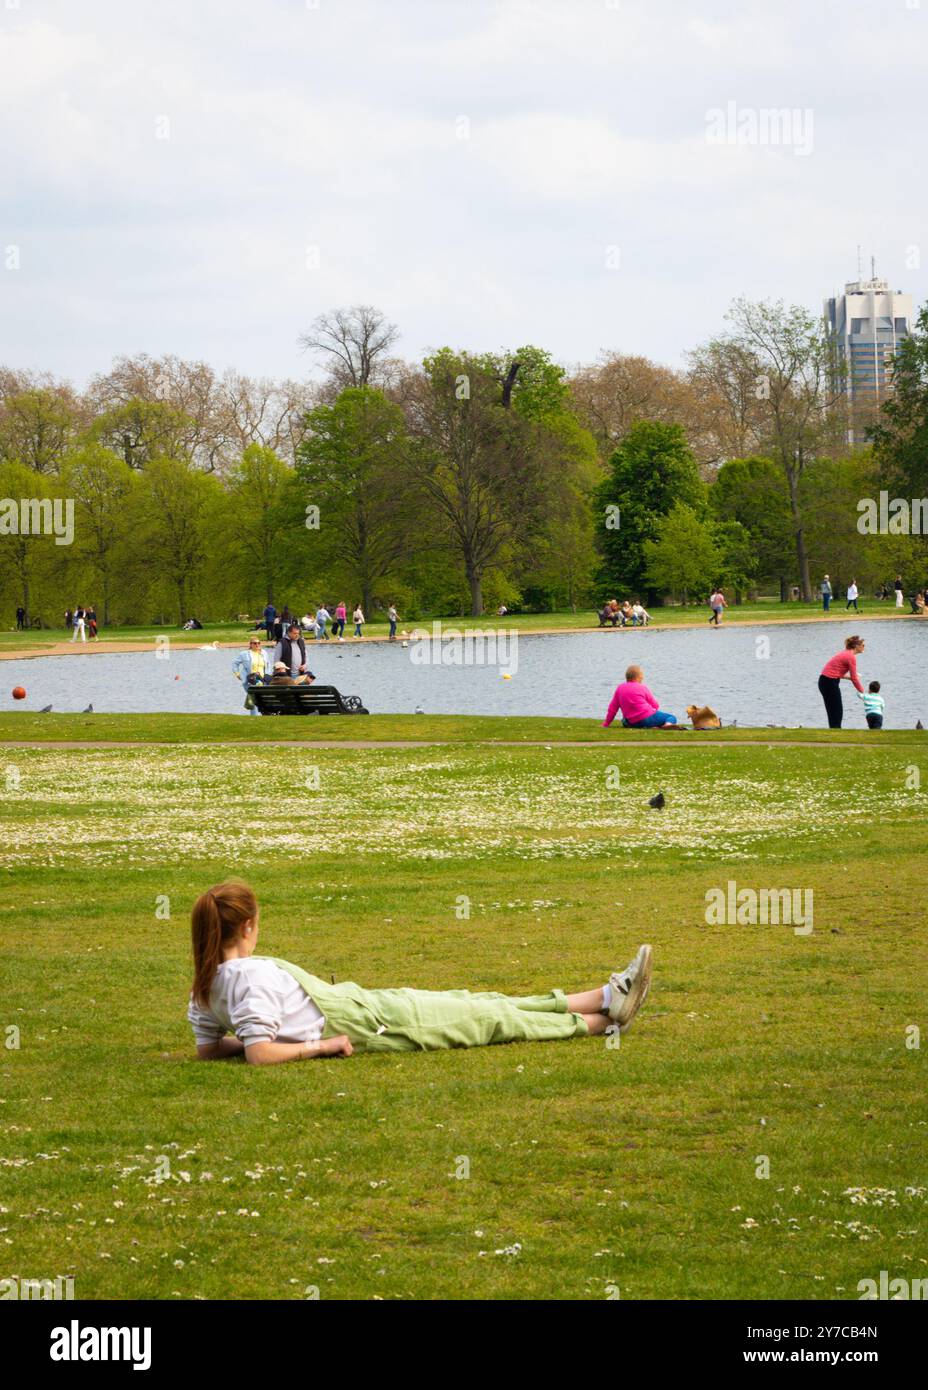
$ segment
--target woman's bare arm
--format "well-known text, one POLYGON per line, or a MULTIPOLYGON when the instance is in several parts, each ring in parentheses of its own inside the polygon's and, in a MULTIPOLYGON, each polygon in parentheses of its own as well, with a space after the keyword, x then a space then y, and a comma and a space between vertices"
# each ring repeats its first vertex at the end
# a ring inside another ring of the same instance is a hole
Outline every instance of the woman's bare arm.
POLYGON ((197 1044, 197 1057, 201 1060, 216 1060, 243 1054, 244 1046, 236 1037, 226 1036, 215 1042, 207 1044, 197 1044))
POLYGON ((256 1042, 244 1048, 247 1063, 255 1065, 266 1065, 283 1062, 333 1056, 351 1056, 353 1052, 352 1044, 345 1034, 314 1042, 284 1043, 269 1041, 256 1042))

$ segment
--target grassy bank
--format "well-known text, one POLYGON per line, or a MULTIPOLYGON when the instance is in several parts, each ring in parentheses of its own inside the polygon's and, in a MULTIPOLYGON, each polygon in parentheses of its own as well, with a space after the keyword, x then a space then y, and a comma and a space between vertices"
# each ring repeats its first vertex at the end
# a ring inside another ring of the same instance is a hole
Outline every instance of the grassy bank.
MULTIPOLYGON (((593 609, 552 613, 508 615, 502 618, 489 614, 479 618, 455 616, 414 620, 401 616, 400 629, 431 631, 433 621, 440 621, 444 628, 510 630, 527 634, 563 631, 600 631, 593 609)), ((195 647, 215 640, 222 644, 243 642, 252 625, 237 623, 206 624, 201 631, 187 632, 172 627, 152 626, 101 628, 98 643, 86 643, 86 650, 116 644, 152 646, 157 638, 168 635, 173 644, 195 647)), ((724 616, 724 623, 820 621, 830 623, 855 620, 857 615, 844 613, 842 604, 825 616, 819 604, 783 603, 770 599, 728 608, 724 616)), ((70 643, 70 633, 63 630, 0 631, 0 652, 51 650, 63 643, 70 643)), ((659 628, 706 624, 710 613, 705 606, 655 608, 652 613, 653 627, 659 628)), ((907 615, 890 603, 873 600, 863 602, 863 618, 899 618, 907 615)), ((363 641, 387 639, 389 628, 387 621, 373 621, 365 625, 363 641)), ((351 624, 346 631, 346 644, 354 641, 351 624)), ((622 632, 611 628, 603 629, 603 635, 622 632)), ((75 643, 73 648, 85 650, 85 644, 75 643)))
MULTIPOLYGON (((924 1139, 925 1051, 905 1046, 924 1010, 923 908, 925 793, 912 790, 913 734, 874 739, 867 756, 837 757, 824 732, 805 747, 736 744, 703 752, 693 736, 623 748, 624 735, 604 736, 604 748, 470 746, 511 721, 459 721, 462 745, 430 749, 294 750, 270 765, 260 745, 283 724, 326 734, 337 721, 150 718, 159 741, 223 725, 242 747, 7 750, 0 794, 4 985, 0 1021, 20 1042, 0 1053, 1 1276, 74 1275, 76 1297, 282 1298, 506 1298, 858 1298, 856 1282, 880 1271, 921 1278, 928 1225, 928 1167, 924 1139), (599 1040, 251 1068, 193 1062, 185 1013, 189 905, 201 888, 234 871, 251 879, 264 903, 261 948, 343 981, 523 991, 597 985, 645 939, 656 945, 653 999, 617 1050, 599 1040), (705 892, 728 883, 814 892, 814 929, 707 923, 705 892), (659 786, 668 802, 659 814, 646 801, 659 786)), ((376 732, 436 728, 441 720, 345 720, 376 732)), ((572 730, 587 721, 549 721, 545 737, 572 730)), ((45 736, 68 723, 40 719, 45 736)))
POLYGON ((0 714, 0 742, 151 743, 182 744, 217 743, 248 744, 343 741, 347 743, 416 742, 435 743, 598 743, 609 746, 643 742, 656 748, 706 744, 801 743, 831 745, 845 743, 869 746, 922 746, 926 736, 922 731, 886 730, 875 734, 866 729, 725 728, 704 732, 625 729, 615 724, 606 730, 598 719, 540 717, 429 715, 393 715, 262 718, 215 714, 48 714, 16 711, 0 714))

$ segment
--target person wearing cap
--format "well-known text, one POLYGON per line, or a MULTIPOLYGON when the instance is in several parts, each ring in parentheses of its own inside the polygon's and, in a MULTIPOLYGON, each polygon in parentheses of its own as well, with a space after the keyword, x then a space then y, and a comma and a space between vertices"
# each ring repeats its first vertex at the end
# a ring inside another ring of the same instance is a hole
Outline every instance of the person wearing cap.
POLYGON ((253 716, 260 713, 253 702, 249 688, 257 684, 264 684, 267 680, 267 658, 263 649, 260 636, 256 635, 249 638, 248 650, 238 654, 232 664, 233 673, 244 685, 246 689, 245 707, 253 716))
POLYGON ((275 648, 273 656, 273 671, 272 682, 277 683, 311 683, 315 677, 306 664, 306 647, 298 623, 292 620, 275 648))

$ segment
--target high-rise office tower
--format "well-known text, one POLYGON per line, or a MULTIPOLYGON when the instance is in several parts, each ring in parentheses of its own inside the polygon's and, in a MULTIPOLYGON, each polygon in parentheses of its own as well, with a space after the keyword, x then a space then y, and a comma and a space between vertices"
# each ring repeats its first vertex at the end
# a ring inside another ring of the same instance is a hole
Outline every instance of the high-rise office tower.
POLYGON ((826 329, 833 342, 837 372, 849 409, 849 442, 864 443, 866 424, 872 419, 892 389, 892 360, 899 342, 911 334, 913 326, 913 302, 911 296, 890 289, 888 281, 876 276, 874 267, 871 277, 846 284, 844 295, 825 300, 826 329))

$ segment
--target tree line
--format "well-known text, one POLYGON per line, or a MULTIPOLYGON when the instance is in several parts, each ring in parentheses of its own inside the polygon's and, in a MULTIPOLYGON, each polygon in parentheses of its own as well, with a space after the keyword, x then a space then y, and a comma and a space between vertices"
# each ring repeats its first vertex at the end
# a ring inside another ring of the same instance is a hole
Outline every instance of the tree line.
POLYGON ((693 351, 682 371, 614 352, 569 373, 540 346, 477 354, 444 347, 415 364, 394 355, 399 330, 374 308, 359 305, 320 316, 301 341, 323 372, 310 381, 255 379, 169 356, 121 358, 82 393, 46 374, 0 369, 0 597, 7 621, 21 604, 29 621, 57 626, 64 606, 94 602, 104 623, 216 621, 259 612, 269 599, 297 610, 343 598, 371 612, 394 601, 409 618, 507 608, 576 609, 610 596, 693 601, 721 582, 739 598, 757 589, 812 598, 821 574, 874 587, 901 573, 912 586, 926 582, 925 538, 907 533, 861 534, 858 503, 885 490, 913 498, 928 490, 928 309, 896 355, 894 394, 881 410, 849 417, 841 374, 822 324, 800 307, 735 300, 725 332, 693 351), (63 545, 23 521, 22 499, 70 499, 74 509, 74 544, 63 545))

